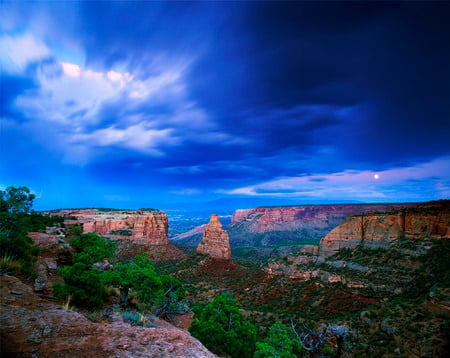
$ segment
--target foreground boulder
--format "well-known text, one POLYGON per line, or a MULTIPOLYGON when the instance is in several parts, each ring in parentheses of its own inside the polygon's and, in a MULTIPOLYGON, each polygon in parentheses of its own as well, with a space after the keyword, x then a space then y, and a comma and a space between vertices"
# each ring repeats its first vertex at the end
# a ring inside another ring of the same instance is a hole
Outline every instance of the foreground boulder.
POLYGON ((0 314, 1 340, 0 344, 2 357, 149 357, 216 357, 196 339, 190 336, 188 332, 175 327, 168 323, 155 318, 151 328, 133 326, 124 322, 120 316, 112 316, 108 322, 91 322, 81 313, 62 309, 61 306, 43 299, 34 293, 31 288, 13 276, 0 276, 0 283, 1 307, 0 314))

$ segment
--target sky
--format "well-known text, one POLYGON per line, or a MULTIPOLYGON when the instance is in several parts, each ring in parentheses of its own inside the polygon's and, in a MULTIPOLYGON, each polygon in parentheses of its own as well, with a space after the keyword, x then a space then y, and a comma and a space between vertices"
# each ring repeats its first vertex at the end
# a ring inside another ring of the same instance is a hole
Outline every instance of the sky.
POLYGON ((0 188, 27 185, 36 195, 35 206, 38 210, 67 207, 164 208, 221 200, 276 203, 407 202, 450 198, 450 2, 442 2, 202 2, 75 2, 0 2, 0 54, 1 76, 0 118, 0 188))

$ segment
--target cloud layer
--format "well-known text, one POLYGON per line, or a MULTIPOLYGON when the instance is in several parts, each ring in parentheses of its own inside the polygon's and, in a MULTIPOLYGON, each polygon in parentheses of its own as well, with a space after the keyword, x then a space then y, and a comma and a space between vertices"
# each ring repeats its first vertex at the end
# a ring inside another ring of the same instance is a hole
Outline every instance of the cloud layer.
POLYGON ((374 201, 425 200, 448 196, 450 149, 448 145, 450 82, 450 47, 449 3, 391 3, 178 3, 140 2, 122 3, 79 2, 67 3, 5 4, 0 27, 0 60, 2 75, 2 94, 0 102, 1 144, 0 185, 24 184, 43 191, 42 205, 57 206, 61 199, 51 186, 57 185, 68 192, 66 201, 75 200, 74 205, 103 205, 123 197, 133 206, 146 201, 160 203, 187 199, 200 200, 229 195, 316 199, 374 201), (84 186, 84 194, 77 193, 79 184, 84 186))

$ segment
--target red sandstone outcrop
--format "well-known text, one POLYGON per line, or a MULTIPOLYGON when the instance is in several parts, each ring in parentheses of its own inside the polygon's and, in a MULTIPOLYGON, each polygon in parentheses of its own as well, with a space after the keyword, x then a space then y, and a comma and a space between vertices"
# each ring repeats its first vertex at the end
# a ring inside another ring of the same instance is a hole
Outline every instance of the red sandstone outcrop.
POLYGON ((218 214, 212 214, 209 222, 206 226, 204 232, 202 240, 197 248, 197 253, 207 254, 216 259, 231 260, 231 250, 227 231, 222 229, 222 225, 218 218, 218 214))
POLYGON ((293 231, 304 228, 307 229, 314 227, 314 229, 328 228, 330 229, 336 225, 335 220, 341 220, 352 215, 371 212, 384 211, 406 207, 416 207, 418 203, 398 203, 394 204, 388 203, 386 204, 347 204, 325 205, 306 205, 290 206, 268 207, 262 207, 251 209, 238 209, 233 214, 230 227, 234 227, 245 226, 248 232, 257 233, 263 233, 273 231, 293 231), (333 226, 329 228, 330 223, 333 226))
POLYGON ((84 233, 96 233, 100 235, 115 236, 111 238, 116 239, 121 236, 139 245, 166 245, 169 243, 168 238, 168 218, 166 213, 158 210, 118 210, 79 209, 75 210, 60 210, 49 212, 46 214, 59 215, 70 218, 75 217, 77 222, 81 224, 84 233), (114 232, 119 230, 123 230, 131 232, 131 236, 117 235, 114 232))
POLYGON ((97 219, 97 220, 83 223, 83 232, 89 232, 96 233, 100 235, 104 235, 116 230, 125 229, 132 227, 134 220, 126 219, 122 220, 118 220, 110 219, 111 220, 103 219, 97 219))
POLYGON ((109 322, 91 322, 82 314, 74 311, 62 309, 60 305, 48 301, 35 294, 32 289, 13 276, 0 276, 0 290, 1 308, 0 313, 1 339, 1 348, 2 356, 11 357, 84 357, 88 358, 109 357, 170 357, 211 358, 216 356, 210 352, 196 339, 187 332, 157 318, 153 318, 152 328, 133 326, 124 322, 120 316, 112 316, 109 322))
POLYGON ((168 218, 165 212, 153 209, 127 210, 87 209, 79 209, 73 210, 67 209, 45 212, 49 215, 56 215, 77 219, 67 220, 64 223, 72 225, 81 225, 84 233, 92 232, 118 241, 117 250, 118 257, 131 257, 141 253, 147 253, 153 260, 158 261, 170 260, 182 257, 186 254, 169 243, 168 236, 168 218))
POLYGON ((134 223, 132 234, 132 239, 137 243, 145 245, 166 245, 169 243, 168 238, 168 219, 166 213, 160 211, 156 211, 146 215, 141 216, 137 216, 134 223))
POLYGON ((371 247, 388 247, 390 242, 402 236, 411 238, 432 237, 437 238, 450 237, 450 210, 443 210, 438 212, 429 214, 421 212, 409 212, 401 211, 396 213, 388 214, 361 215, 349 217, 340 225, 335 228, 320 241, 319 250, 319 255, 327 257, 332 255, 343 248, 353 249, 360 244, 371 247))

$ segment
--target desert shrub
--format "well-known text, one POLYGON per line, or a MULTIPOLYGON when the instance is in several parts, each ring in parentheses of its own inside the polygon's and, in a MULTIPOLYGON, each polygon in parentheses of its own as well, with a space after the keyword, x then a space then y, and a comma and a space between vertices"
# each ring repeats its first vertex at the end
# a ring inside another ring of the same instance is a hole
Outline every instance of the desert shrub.
POLYGON ((97 309, 103 306, 106 295, 103 285, 101 281, 101 276, 99 270, 83 262, 78 262, 71 266, 65 267, 58 270, 59 275, 64 278, 64 284, 55 283, 53 287, 53 293, 55 297, 65 299, 69 296, 71 296, 71 302, 75 305, 81 307, 86 307, 91 310, 97 309))
POLYGON ((86 307, 91 310, 102 307, 107 296, 99 270, 92 266, 93 263, 113 255, 115 247, 112 242, 106 240, 95 234, 89 233, 72 238, 71 242, 76 251, 72 258, 72 266, 65 267, 58 270, 58 274, 64 278, 64 284, 55 283, 53 289, 55 297, 65 299, 70 296, 73 304, 80 307, 86 307))
POLYGON ((122 308, 127 309, 129 301, 128 295, 131 289, 135 298, 140 309, 148 309, 155 305, 159 305, 158 313, 161 314, 172 312, 179 301, 185 298, 185 292, 179 280, 168 275, 160 275, 155 272, 153 261, 149 259, 146 255, 140 254, 135 257, 134 261, 128 263, 118 262, 112 271, 108 271, 103 274, 102 280, 104 284, 120 288, 120 296, 122 308))
POLYGON ((285 358, 296 357, 301 354, 301 349, 292 330, 277 320, 269 329, 266 339, 262 342, 257 342, 254 357, 259 358, 274 357, 285 358))
POLYGON ((195 311, 194 321, 189 329, 190 333, 201 341, 207 348, 220 354, 226 353, 233 357, 251 357, 255 349, 256 329, 239 310, 239 306, 231 295, 226 293, 215 297, 212 302, 203 307, 198 307, 195 311))
POLYGON ((98 262, 106 258, 112 257, 115 251, 115 244, 112 240, 105 239, 94 233, 86 233, 71 239, 71 244, 76 252, 73 256, 73 262, 84 262, 89 264, 93 264, 94 262, 98 262))
POLYGON ((32 231, 40 231, 45 230, 45 226, 57 219, 53 219, 42 215, 31 212, 34 196, 27 187, 9 187, 5 190, 0 190, 0 252, 6 257, 18 262, 19 265, 10 266, 9 269, 13 270, 20 269, 24 274, 31 275, 33 272, 33 265, 39 252, 39 248, 32 248, 33 240, 27 236, 27 232, 32 231))
POLYGON ((126 311, 122 313, 122 318, 124 321, 129 323, 133 325, 140 325, 142 326, 144 321, 144 317, 143 317, 142 313, 135 311, 126 311))
POLYGON ((0 274, 12 272, 20 268, 20 263, 11 256, 10 255, 4 254, 0 259, 0 274))

